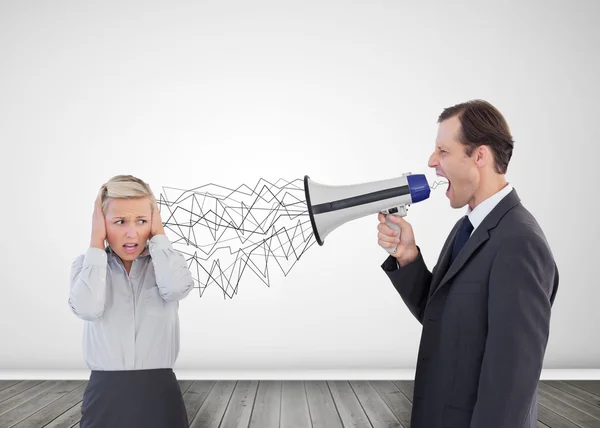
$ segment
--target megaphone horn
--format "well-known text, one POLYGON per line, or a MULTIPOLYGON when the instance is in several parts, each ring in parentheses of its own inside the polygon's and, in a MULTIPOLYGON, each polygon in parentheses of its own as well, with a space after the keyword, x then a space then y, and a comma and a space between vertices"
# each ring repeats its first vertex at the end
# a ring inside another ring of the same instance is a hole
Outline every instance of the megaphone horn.
MULTIPOLYGON (((421 174, 404 173, 401 177, 372 182, 350 185, 331 186, 317 183, 311 180, 309 176, 305 174, 304 181, 305 196, 313 232, 317 242, 322 246, 327 235, 343 224, 361 217, 381 212, 387 214, 406 216, 409 204, 420 202, 428 198, 430 194, 430 187, 425 176, 421 174)), ((399 226, 387 220, 386 224, 399 231, 399 226)), ((388 248, 389 253, 395 252, 395 248, 388 248)))

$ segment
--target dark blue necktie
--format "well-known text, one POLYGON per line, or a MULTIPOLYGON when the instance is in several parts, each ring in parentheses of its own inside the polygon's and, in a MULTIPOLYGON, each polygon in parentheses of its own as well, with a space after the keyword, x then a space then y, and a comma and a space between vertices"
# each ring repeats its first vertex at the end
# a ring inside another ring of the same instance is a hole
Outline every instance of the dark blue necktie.
POLYGON ((452 264, 461 250, 468 240, 473 230, 473 226, 468 217, 469 216, 464 216, 458 230, 454 243, 451 258, 450 264, 452 264))

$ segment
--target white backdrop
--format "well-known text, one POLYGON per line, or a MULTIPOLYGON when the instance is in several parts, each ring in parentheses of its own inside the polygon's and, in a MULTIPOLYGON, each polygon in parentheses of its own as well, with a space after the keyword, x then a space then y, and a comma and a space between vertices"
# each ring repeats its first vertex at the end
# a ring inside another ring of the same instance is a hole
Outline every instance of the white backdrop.
MULTIPOLYGON (((517 144, 507 177, 542 226, 553 249, 562 277, 554 312, 544 368, 600 368, 599 314, 600 284, 593 263, 598 260, 597 179, 595 169, 600 151, 596 135, 598 117, 600 29, 594 21, 600 10, 597 2, 463 2, 456 4, 378 1, 252 2, 102 2, 91 5, 72 0, 55 2, 5 1, 0 4, 0 126, 2 199, 1 225, 0 369, 85 369, 81 349, 82 322, 71 313, 67 305, 70 263, 88 247, 93 205, 99 186, 115 174, 133 174, 149 182, 157 194, 163 186, 191 188, 212 182, 225 186, 252 185, 261 177, 271 180, 301 178, 306 174, 321 184, 351 184, 394 177, 406 172, 433 174, 426 165, 437 130, 436 120, 443 108, 475 97, 494 103, 506 116, 517 144)), ((380 267, 387 254, 377 246, 376 215, 349 223, 330 234, 323 247, 313 246, 286 277, 273 265, 270 289, 250 274, 242 282, 238 295, 229 301, 214 286, 201 298, 194 293, 180 304, 181 348, 177 369, 217 370, 413 369, 421 330, 380 267)), ((430 269, 454 221, 465 212, 451 209, 441 188, 428 200, 410 208, 409 217, 430 269)))

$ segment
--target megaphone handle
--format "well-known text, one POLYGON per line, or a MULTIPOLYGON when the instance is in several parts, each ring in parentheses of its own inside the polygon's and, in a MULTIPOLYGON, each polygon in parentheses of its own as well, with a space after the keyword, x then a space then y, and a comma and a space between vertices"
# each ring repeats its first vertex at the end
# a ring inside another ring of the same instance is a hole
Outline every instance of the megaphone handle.
MULTIPOLYGON (((391 215, 398 215, 396 214, 387 214, 386 217, 386 224, 391 228, 397 231, 398 231, 398 238, 400 237, 400 233, 401 231, 400 226, 395 223, 392 222, 387 218, 391 215)), ((389 247, 385 249, 390 253, 394 253, 396 250, 397 246, 396 246, 389 248, 389 247)))
MULTIPOLYGON (((391 222, 388 218, 389 215, 394 215, 403 217, 406 216, 407 212, 406 207, 402 206, 397 211, 390 213, 386 214, 386 224, 391 228, 397 231, 398 233, 398 238, 399 240, 401 231, 400 226, 395 223, 391 222)), ((386 248, 386 250, 390 253, 394 253, 396 250, 397 246, 395 246, 390 248, 386 248)))

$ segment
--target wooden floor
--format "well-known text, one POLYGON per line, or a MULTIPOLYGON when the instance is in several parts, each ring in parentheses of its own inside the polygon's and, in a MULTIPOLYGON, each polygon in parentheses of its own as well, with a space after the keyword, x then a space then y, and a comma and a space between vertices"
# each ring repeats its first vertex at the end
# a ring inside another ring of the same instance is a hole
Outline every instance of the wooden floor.
MULTIPOLYGON (((191 427, 199 428, 248 427, 266 428, 275 427, 319 427, 328 428, 409 427, 413 381, 202 381, 182 381, 180 383, 191 427)), ((0 427, 37 428, 67 428, 79 426, 81 403, 87 381, 0 380, 0 427)), ((600 428, 600 381, 542 381, 539 385, 539 428, 600 428)))

